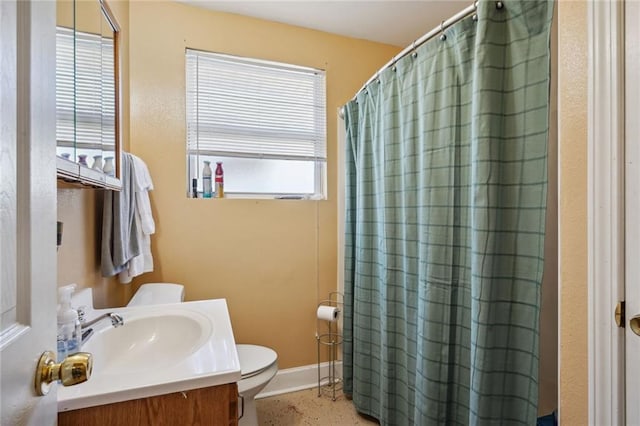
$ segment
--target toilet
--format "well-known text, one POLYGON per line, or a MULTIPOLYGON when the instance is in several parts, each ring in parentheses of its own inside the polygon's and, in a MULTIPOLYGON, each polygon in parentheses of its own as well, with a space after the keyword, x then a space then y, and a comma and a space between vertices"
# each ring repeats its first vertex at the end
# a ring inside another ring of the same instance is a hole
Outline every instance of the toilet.
POLYGON ((256 395, 271 381, 278 371, 277 360, 277 353, 273 350, 267 347, 247 344, 236 344, 241 370, 241 379, 238 383, 238 392, 241 398, 240 404, 242 408, 242 416, 239 421, 239 426, 258 426, 258 421, 255 400, 256 395))
MULTIPOLYGON (((271 381, 278 371, 277 360, 277 352, 267 347, 248 344, 237 344, 236 347, 241 369, 241 379, 237 384, 240 397, 241 417, 239 421, 239 426, 257 426, 258 422, 255 401, 255 397, 271 381)), ((177 303, 184 301, 184 288, 181 284, 169 283, 149 283, 141 285, 127 305, 131 307, 147 305, 177 303)))

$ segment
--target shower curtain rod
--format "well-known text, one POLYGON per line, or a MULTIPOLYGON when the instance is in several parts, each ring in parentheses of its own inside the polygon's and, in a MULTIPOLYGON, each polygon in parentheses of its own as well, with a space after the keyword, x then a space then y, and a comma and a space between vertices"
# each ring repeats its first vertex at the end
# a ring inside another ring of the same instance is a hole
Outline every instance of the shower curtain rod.
MULTIPOLYGON (((408 46, 379 69, 361 88, 351 100, 356 99, 357 95, 361 92, 385 70, 394 64, 400 59, 412 52, 419 46, 435 36, 444 32, 447 28, 468 16, 476 12, 478 3, 477 0, 469 6, 450 18, 444 21, 437 27, 433 29, 416 40, 412 44, 408 46)), ((503 5, 502 1, 496 1, 496 8, 502 9, 503 5)), ((344 113, 343 107, 340 110, 340 116, 342 117, 344 113)))

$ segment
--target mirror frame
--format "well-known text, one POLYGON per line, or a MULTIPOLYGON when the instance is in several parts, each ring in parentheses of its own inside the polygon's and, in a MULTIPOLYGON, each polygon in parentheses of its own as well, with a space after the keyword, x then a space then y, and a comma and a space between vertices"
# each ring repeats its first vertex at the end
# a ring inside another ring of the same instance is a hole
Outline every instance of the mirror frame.
POLYGON ((115 177, 120 180, 121 176, 121 161, 122 155, 120 121, 121 112, 120 105, 120 33, 121 29, 113 13, 105 0, 99 0, 102 12, 104 16, 112 27, 114 35, 114 87, 115 97, 114 101, 115 113, 114 121, 115 125, 115 152, 114 157, 116 157, 115 177))
POLYGON ((90 186, 118 191, 122 189, 121 174, 122 143, 121 124, 121 116, 122 112, 120 106, 121 93, 120 80, 121 82, 120 57, 120 33, 121 29, 113 13, 105 0, 94 0, 99 3, 101 11, 104 17, 112 27, 114 39, 114 103, 115 110, 114 125, 114 133, 115 145, 114 150, 115 168, 115 172, 114 176, 110 176, 103 172, 80 166, 78 163, 56 156, 57 174, 57 179, 70 183, 77 183, 90 186))

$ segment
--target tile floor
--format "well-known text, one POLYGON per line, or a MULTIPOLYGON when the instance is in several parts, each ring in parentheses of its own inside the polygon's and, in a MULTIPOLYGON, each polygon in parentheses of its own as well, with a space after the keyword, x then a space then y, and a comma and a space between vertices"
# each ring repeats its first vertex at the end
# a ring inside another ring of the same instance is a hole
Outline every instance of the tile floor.
POLYGON ((335 426, 370 425, 378 425, 377 420, 357 414, 352 402, 341 393, 337 395, 336 401, 332 401, 330 396, 317 397, 317 388, 305 390, 256 400, 259 422, 260 426, 287 426, 310 425, 335 426))

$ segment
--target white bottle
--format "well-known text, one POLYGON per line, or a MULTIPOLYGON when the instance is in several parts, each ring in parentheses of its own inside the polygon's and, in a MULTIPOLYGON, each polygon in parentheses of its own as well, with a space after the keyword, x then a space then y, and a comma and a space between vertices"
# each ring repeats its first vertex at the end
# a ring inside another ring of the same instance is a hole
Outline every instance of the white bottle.
POLYGON ((210 166, 210 161, 204 161, 204 166, 202 174, 203 176, 203 198, 212 198, 212 170, 210 166))
POLYGON ((92 169, 100 171, 102 171, 103 167, 102 155, 95 155, 93 156, 94 160, 92 167, 92 169))
POLYGON ((76 287, 76 284, 72 284, 58 288, 59 303, 57 310, 57 339, 58 361, 60 361, 67 356, 75 353, 80 350, 81 336, 80 324, 77 311, 71 307, 71 296, 76 287))
POLYGON ((104 159, 104 163, 102 169, 103 173, 104 173, 109 176, 115 176, 114 159, 113 157, 105 157, 104 159))

